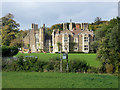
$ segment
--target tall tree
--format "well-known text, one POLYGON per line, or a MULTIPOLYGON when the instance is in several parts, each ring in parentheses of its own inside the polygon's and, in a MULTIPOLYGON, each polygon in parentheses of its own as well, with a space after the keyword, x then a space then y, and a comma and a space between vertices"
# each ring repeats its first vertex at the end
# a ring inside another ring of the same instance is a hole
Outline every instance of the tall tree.
POLYGON ((114 69, 115 72, 118 72, 118 67, 120 64, 120 35, 119 37, 120 33, 120 30, 118 29, 120 21, 120 18, 116 18, 118 19, 114 19, 110 20, 109 24, 105 26, 98 30, 100 31, 96 33, 97 37, 97 41, 99 41, 99 45, 97 53, 98 58, 102 61, 104 65, 112 65, 114 69))
POLYGON ((1 18, 2 22, 2 28, 1 26, 2 30, 2 45, 6 45, 9 46, 11 42, 11 40, 15 39, 16 38, 15 34, 19 31, 19 28, 17 27, 21 26, 17 23, 15 22, 17 21, 13 20, 14 16, 12 14, 8 13, 7 15, 1 18))
POLYGON ((99 25, 100 24, 102 19, 100 17, 96 17, 94 22, 95 22, 96 25, 99 25))

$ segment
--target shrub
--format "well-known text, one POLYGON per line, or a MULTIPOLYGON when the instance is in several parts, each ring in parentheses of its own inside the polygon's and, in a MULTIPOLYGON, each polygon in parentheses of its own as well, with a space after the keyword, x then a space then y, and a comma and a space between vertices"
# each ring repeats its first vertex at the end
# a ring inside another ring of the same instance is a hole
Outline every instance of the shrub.
POLYGON ((99 68, 94 67, 90 67, 88 71, 86 72, 91 73, 99 73, 99 68))
POLYGON ((43 72, 45 67, 47 64, 47 62, 42 61, 38 60, 37 63, 38 68, 39 67, 38 71, 43 72))
POLYGON ((87 72, 87 70, 91 67, 84 61, 80 61, 78 60, 74 61, 76 60, 71 60, 69 64, 69 71, 72 72, 87 72))
POLYGON ((2 48, 2 57, 13 56, 17 54, 19 50, 18 51, 18 47, 16 47, 12 46, 14 47, 8 46, 3 45, 2 48))
POLYGON ((17 68, 15 68, 16 64, 13 60, 11 60, 7 61, 9 60, 2 60, 2 70, 5 71, 17 71, 15 69, 17 68))
POLYGON ((107 62, 106 67, 106 72, 109 73, 113 73, 114 69, 113 71, 114 68, 112 64, 108 64, 107 62))
MULTIPOLYGON (((60 70, 60 60, 56 58, 53 58, 51 59, 47 62, 38 60, 38 58, 34 57, 26 57, 24 58, 23 56, 19 56, 17 59, 17 61, 3 61, 2 67, 3 69, 3 71, 25 71, 32 72, 30 71, 41 72, 52 72, 50 71, 54 72, 52 71, 57 72, 55 71, 59 72, 60 70)), ((68 64, 68 71, 67 70, 67 60, 63 60, 62 62, 62 66, 63 72, 83 72, 93 73, 97 73, 101 72, 102 74, 103 70, 102 72, 103 67, 100 68, 90 67, 89 64, 88 65, 85 61, 75 60, 70 60, 68 64)))

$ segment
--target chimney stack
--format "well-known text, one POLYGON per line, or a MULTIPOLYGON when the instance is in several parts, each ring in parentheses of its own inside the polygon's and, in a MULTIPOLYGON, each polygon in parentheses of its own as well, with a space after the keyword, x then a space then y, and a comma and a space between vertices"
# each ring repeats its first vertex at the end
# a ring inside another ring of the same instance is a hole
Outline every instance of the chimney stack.
POLYGON ((67 30, 67 23, 63 23, 63 30, 67 30))
POLYGON ((73 29, 72 20, 70 19, 69 31, 70 30, 72 30, 73 29))
POLYGON ((45 24, 43 24, 43 28, 45 28, 45 24))
POLYGON ((38 28, 38 24, 34 24, 32 23, 31 27, 33 30, 37 30, 38 28))
POLYGON ((80 29, 80 24, 78 22, 76 25, 76 29, 80 29))

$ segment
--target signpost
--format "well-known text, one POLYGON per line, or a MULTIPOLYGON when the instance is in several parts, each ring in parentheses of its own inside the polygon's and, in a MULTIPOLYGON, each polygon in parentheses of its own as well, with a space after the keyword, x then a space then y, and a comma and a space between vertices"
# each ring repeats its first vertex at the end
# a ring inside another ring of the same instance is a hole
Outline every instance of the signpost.
MULTIPOLYGON (((61 49, 60 49, 60 72, 62 72, 62 56, 61 56, 61 49)), ((61 48, 61 47, 60 47, 61 48)))
POLYGON ((68 53, 66 52, 67 53, 63 53, 63 60, 67 60, 67 68, 66 66, 68 72, 68 53))
POLYGON ((62 53, 60 48, 60 72, 62 72, 62 60, 67 60, 67 65, 66 69, 68 73, 68 52, 66 50, 65 54, 64 52, 62 56, 61 53, 62 53))

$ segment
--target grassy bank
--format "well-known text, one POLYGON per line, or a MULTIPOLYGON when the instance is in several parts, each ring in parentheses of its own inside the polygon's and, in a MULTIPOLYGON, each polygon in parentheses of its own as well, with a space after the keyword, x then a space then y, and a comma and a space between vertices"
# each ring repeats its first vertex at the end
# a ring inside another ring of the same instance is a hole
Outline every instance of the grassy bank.
POLYGON ((75 73, 64 73, 48 72, 3 72, 2 75, 3 75, 2 79, 2 84, 3 88, 117 88, 118 86, 118 77, 114 75, 107 75, 91 74, 75 73))

